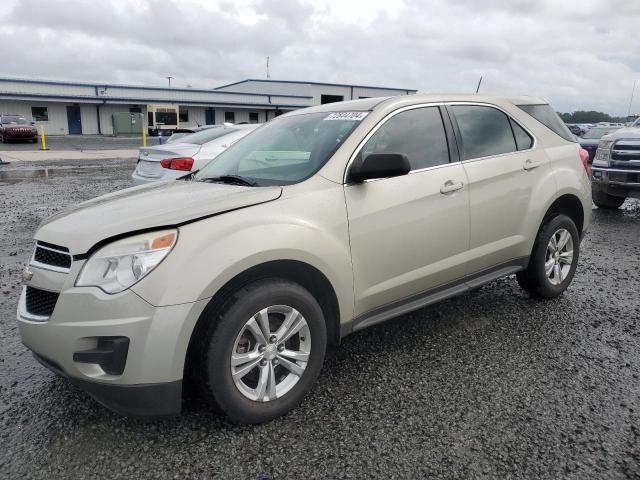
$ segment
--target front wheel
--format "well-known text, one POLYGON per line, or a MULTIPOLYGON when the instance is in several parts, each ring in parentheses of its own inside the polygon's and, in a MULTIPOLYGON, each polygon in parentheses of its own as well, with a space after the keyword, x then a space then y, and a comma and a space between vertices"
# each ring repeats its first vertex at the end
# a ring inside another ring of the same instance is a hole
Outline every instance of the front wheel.
POLYGON ((619 208, 623 204, 626 199, 625 197, 613 196, 601 191, 592 191, 592 197, 594 204, 600 208, 605 209, 609 209, 614 210, 619 208))
POLYGON ((572 219, 565 215, 560 214, 548 218, 539 230, 527 268, 516 275, 518 282, 522 288, 533 296, 544 298, 555 298, 562 294, 572 281, 577 265, 579 255, 580 239, 576 226, 572 219))
POLYGON ((212 322, 202 341, 199 354, 199 383, 207 398, 213 402, 233 420, 240 423, 262 423, 283 415, 298 405, 314 383, 322 367, 326 346, 326 326, 322 311, 316 299, 305 289, 299 285, 288 281, 273 279, 254 283, 239 290, 226 303, 219 312, 214 313, 208 321, 212 322))

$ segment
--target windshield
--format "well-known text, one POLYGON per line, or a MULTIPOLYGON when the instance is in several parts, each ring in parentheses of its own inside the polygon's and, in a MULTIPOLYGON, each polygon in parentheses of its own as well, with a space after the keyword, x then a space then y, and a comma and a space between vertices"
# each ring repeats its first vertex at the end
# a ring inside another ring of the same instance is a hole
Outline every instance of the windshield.
POLYGON ((2 124, 13 124, 24 125, 28 125, 31 123, 28 121, 23 117, 5 117, 3 118, 2 119, 2 124))
POLYGON ((271 185, 285 185, 297 183, 310 177, 322 167, 349 135, 361 119, 366 116, 367 112, 340 112, 336 113, 322 112, 282 117, 272 121, 241 140, 217 157, 215 161, 208 164, 197 177, 198 181, 230 175, 246 178, 258 186, 271 185))
POLYGON ((583 135, 582 139, 599 139, 603 136, 613 132, 619 129, 619 127, 605 127, 601 128, 593 128, 589 130, 583 135))
POLYGON ((193 144, 202 145, 216 139, 228 134, 238 131, 239 130, 235 128, 223 127, 216 127, 196 132, 197 133, 188 134, 179 139, 181 141, 178 143, 186 143, 193 144))

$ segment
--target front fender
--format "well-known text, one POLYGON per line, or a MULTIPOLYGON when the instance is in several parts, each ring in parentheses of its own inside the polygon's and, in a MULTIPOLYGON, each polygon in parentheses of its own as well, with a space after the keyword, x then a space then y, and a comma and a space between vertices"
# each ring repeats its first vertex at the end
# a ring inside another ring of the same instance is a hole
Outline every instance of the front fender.
POLYGON ((134 291, 151 304, 161 306, 180 304, 210 298, 231 279, 248 269, 266 262, 278 260, 294 260, 311 265, 324 274, 333 286, 337 296, 342 320, 353 315, 353 284, 346 212, 342 188, 336 185, 333 189, 311 192, 302 199, 296 196, 235 211, 180 227, 178 243, 168 257, 147 277, 133 287, 134 291))

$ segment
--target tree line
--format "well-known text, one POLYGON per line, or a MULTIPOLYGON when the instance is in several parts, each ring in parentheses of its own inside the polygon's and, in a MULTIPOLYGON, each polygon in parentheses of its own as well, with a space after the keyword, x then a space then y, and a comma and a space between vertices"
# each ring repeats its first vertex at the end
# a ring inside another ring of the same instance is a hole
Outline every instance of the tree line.
POLYGON ((576 111, 571 113, 564 113, 558 112, 559 115, 565 123, 593 123, 604 122, 623 123, 627 121, 626 117, 613 117, 606 113, 597 111, 576 111))

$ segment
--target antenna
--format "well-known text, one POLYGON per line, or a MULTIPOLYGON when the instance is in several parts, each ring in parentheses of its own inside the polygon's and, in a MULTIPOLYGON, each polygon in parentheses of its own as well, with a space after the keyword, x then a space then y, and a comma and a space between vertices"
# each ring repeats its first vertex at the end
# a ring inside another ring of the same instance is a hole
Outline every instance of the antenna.
POLYGON ((171 86, 171 80, 175 78, 171 76, 168 76, 164 77, 168 79, 168 85, 170 89, 171 86))
POLYGON ((266 58, 266 78, 269 79, 270 79, 270 75, 269 68, 270 57, 268 55, 266 58))
POLYGON ((638 80, 634 80, 634 82, 631 94, 628 110, 628 112, 627 116, 630 116, 634 94, 637 81, 638 80))
POLYGON ((478 83, 476 90, 476 94, 478 93, 482 82, 483 76, 481 76, 478 83))

